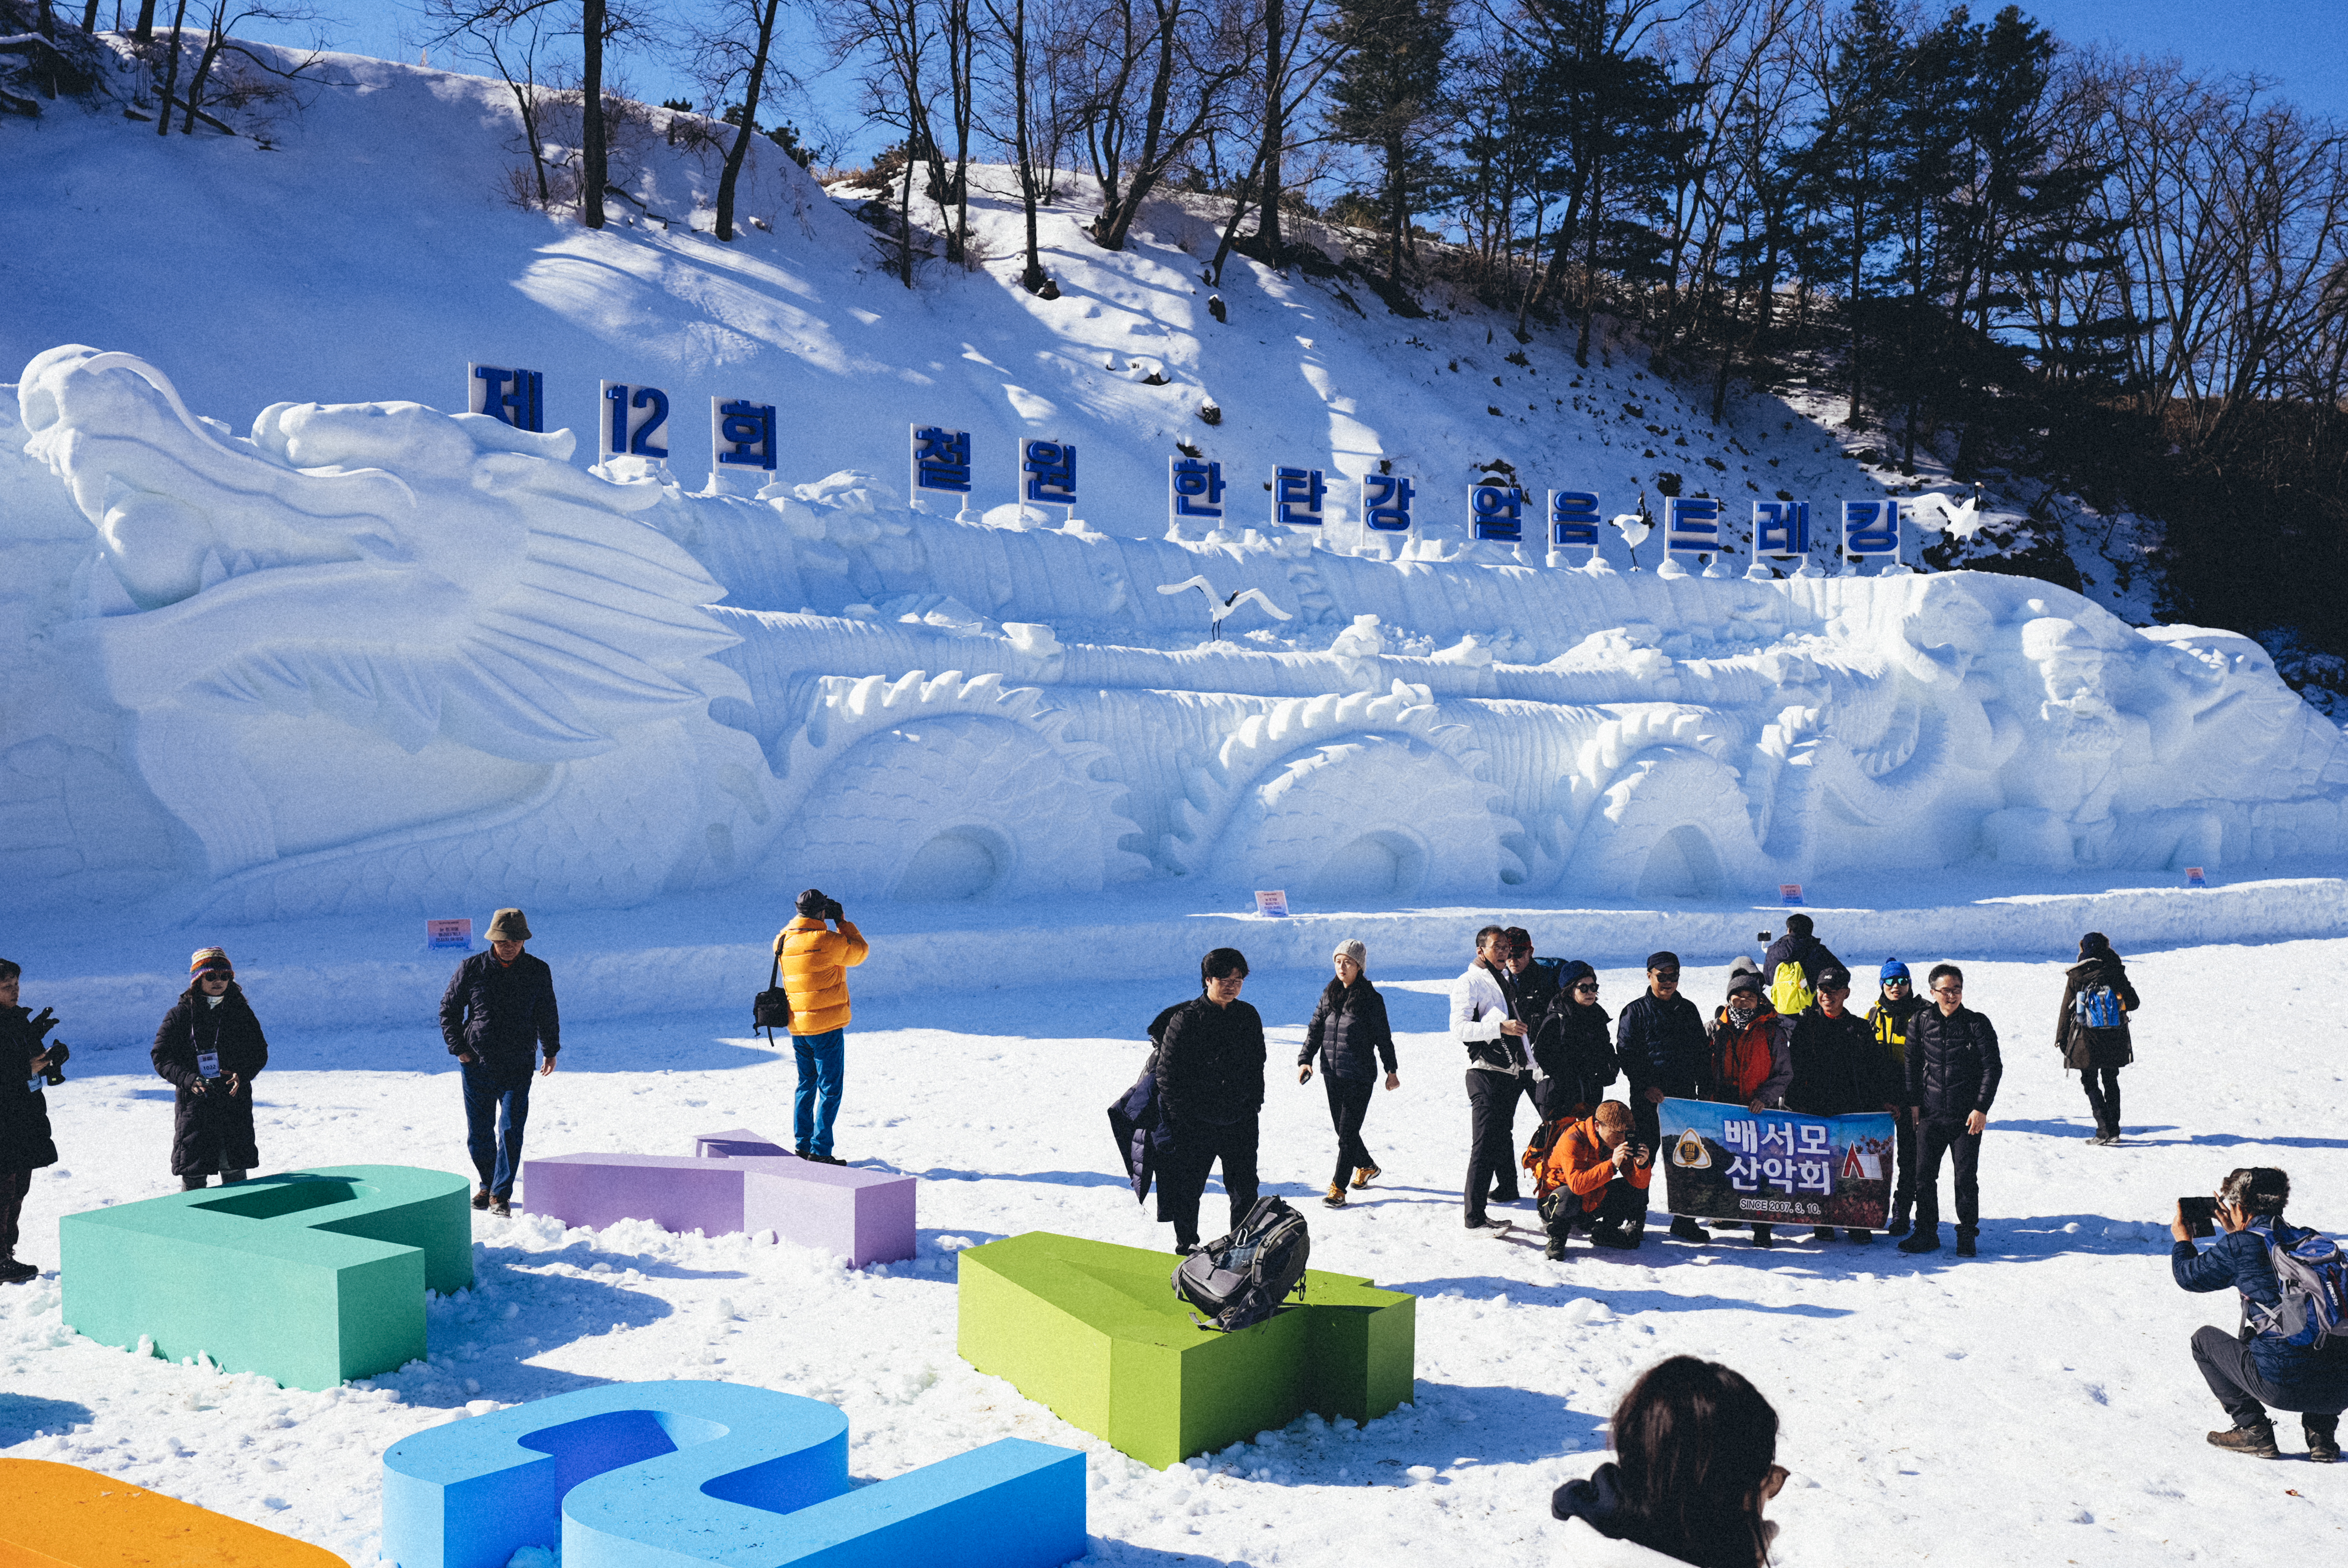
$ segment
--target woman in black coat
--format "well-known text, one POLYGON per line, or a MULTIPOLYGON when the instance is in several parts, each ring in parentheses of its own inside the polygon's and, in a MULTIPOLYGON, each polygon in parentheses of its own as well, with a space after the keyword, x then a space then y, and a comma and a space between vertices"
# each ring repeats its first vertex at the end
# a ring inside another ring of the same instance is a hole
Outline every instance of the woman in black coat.
POLYGON ((211 1173, 221 1173, 223 1185, 242 1182, 258 1161, 253 1124, 252 1079, 267 1065, 267 1045, 260 1025, 233 977, 232 968, 221 948, 200 949, 191 958, 191 983, 164 1019, 150 1051, 153 1066, 176 1090, 171 1168, 187 1191, 205 1187, 211 1173))
POLYGON ((21 970, 16 963, 0 958, 0 1284, 20 1284, 38 1277, 38 1266, 15 1259, 22 1205, 28 1194, 33 1172, 55 1163, 58 1157, 48 1122, 45 1095, 35 1079, 66 1056, 64 1046, 46 1047, 43 1040, 56 1021, 46 1007, 36 1019, 20 1005, 21 970))
POLYGON ((1384 1000, 1366 979, 1365 944, 1350 939, 1340 944, 1334 954, 1334 976, 1325 988, 1309 1026, 1298 1061, 1300 1084, 1310 1081, 1315 1053, 1321 1056, 1331 1117, 1339 1144, 1334 1172, 1323 1204, 1343 1208, 1348 1185, 1365 1188, 1380 1173, 1359 1134, 1382 1064, 1387 1091, 1399 1088, 1397 1061, 1384 1000))
POLYGON ((1536 1109, 1545 1122, 1566 1119, 1577 1120, 1591 1114, 1620 1071, 1609 1026, 1611 1016, 1598 1001, 1599 984, 1594 970, 1586 963, 1576 959, 1560 969, 1557 996, 1536 1026, 1529 1050, 1539 1074, 1534 1088, 1536 1109))
POLYGON ((2097 1127, 2092 1142, 2107 1145, 2119 1142, 2121 1106, 2117 1071, 2134 1061, 2127 1017, 2141 1005, 2120 960, 2103 933, 2090 931, 2080 939, 2079 961, 2068 969, 2054 1043, 2067 1068, 2079 1071, 2097 1127), (2115 1002, 2118 1012, 2115 1023, 2098 1026, 2090 1020, 2099 1009, 2108 1013, 2115 1002))

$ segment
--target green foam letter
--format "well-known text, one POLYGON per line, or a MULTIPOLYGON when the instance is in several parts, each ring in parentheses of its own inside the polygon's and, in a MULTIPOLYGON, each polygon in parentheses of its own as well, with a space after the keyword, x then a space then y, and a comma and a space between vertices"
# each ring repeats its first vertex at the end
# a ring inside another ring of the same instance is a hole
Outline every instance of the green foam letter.
POLYGON ((144 1334, 167 1359, 204 1353, 225 1370, 260 1372, 288 1387, 319 1389, 392 1369, 426 1355, 425 1291, 452 1292, 472 1283, 468 1180, 458 1175, 407 1167, 364 1165, 295 1172, 67 1215, 59 1224, 64 1318, 76 1330, 102 1343, 129 1348, 144 1334))

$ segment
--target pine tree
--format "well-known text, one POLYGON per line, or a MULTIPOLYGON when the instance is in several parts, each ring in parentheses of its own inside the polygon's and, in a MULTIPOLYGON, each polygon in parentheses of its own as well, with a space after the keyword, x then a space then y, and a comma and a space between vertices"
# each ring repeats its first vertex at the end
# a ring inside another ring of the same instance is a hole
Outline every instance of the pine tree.
POLYGON ((1387 233, 1387 272, 1395 288, 1401 284, 1402 253, 1412 215, 1440 171, 1425 130, 1439 107, 1445 57, 1452 34, 1448 0, 1342 0, 1330 35, 1345 51, 1332 77, 1333 129, 1339 139, 1373 149, 1380 162, 1379 206, 1387 233))

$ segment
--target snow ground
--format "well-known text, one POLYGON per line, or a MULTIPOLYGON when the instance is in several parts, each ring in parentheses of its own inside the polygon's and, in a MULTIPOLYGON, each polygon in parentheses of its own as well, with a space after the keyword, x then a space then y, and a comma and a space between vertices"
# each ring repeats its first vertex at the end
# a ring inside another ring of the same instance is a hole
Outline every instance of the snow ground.
MULTIPOLYGON (((95 1346, 63 1328, 55 1274, 0 1296, 0 1452, 79 1463, 324 1545, 362 1565, 375 1561, 380 1450, 419 1427, 613 1378, 731 1378, 838 1402, 852 1420, 851 1471, 879 1480, 1007 1434, 1075 1445, 1089 1454, 1091 1561, 1122 1565, 1527 1562, 1555 1554, 1548 1491, 1599 1460, 1608 1410, 1639 1369, 1674 1351, 1722 1358, 1754 1378, 1784 1416, 1781 1561, 2134 1563, 2335 1552, 2348 1517, 2348 1473, 2218 1455, 2201 1439, 2219 1419, 2186 1349, 2192 1327, 2232 1319, 2230 1299, 2187 1297, 2168 1282, 2165 1221, 2174 1199, 2246 1163, 2290 1169, 2302 1221, 2347 1229, 2348 1147, 2322 1112, 2342 1102, 2343 1028, 2330 983, 2344 955, 2338 939, 2178 948, 2137 957, 2139 1062, 2125 1074, 2127 1145, 2090 1146, 2084 1099, 2048 1048, 2061 966, 2009 958, 1969 963, 1970 999, 2001 1023, 2008 1068, 1983 1164, 1986 1255, 1973 1262, 1798 1239, 1763 1254, 1733 1238, 1699 1250, 1655 1235, 1639 1254, 1544 1261, 1536 1236, 1470 1237, 1457 1224, 1466 1121, 1456 1048, 1441 1038, 1445 975, 1381 972, 1399 1030, 1404 1088, 1374 1105, 1366 1137, 1387 1173, 1363 1201, 1336 1214, 1309 1204, 1317 1265, 1420 1295, 1416 1402, 1359 1431, 1307 1420, 1161 1474, 1127 1460, 955 1358, 953 1252, 1038 1227, 1135 1245, 1166 1245, 1117 1176, 1102 1110, 1139 1068, 1141 1024, 1181 988, 1117 979, 1125 956, 1073 929, 1058 959, 970 978, 1007 987, 869 1000, 852 1028, 842 1153, 924 1175, 919 1259, 857 1273, 804 1249, 622 1225, 599 1233, 477 1218, 479 1287, 432 1308, 430 1365, 315 1395, 95 1346)), ((560 1072, 538 1087, 530 1149, 682 1151, 698 1130, 787 1130, 792 1071, 738 1029, 731 1008, 574 1025, 560 1072)), ((397 1030, 280 1032, 261 1101, 265 1168, 380 1160, 463 1169, 461 1111, 446 1058, 425 1022, 397 1030)), ((59 1214, 165 1192, 170 1094, 134 1047, 84 1051, 51 1101, 64 1162, 36 1178, 25 1253, 53 1264, 59 1214)), ((1333 1151, 1322 1092, 1285 1071, 1320 975, 1266 968, 1246 991, 1275 1029, 1263 1142, 1267 1190, 1316 1196, 1333 1151)), ((1607 967, 1604 999, 1619 1009, 1640 977, 1607 967)), ((1725 965, 1692 969, 1691 995, 1710 1001, 1725 965)), ((1856 965, 1878 958, 1845 930, 1822 931, 1856 965)))

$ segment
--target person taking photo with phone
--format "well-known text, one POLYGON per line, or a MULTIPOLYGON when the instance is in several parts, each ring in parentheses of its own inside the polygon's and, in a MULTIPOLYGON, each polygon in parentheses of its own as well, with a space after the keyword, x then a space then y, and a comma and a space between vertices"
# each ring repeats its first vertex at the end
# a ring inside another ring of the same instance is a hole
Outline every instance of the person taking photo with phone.
POLYGON ((2281 1457, 2269 1407, 2300 1413, 2309 1457, 2318 1462, 2337 1462, 2339 1414, 2348 1408, 2348 1269, 2336 1245, 2313 1230, 2290 1225, 2282 1215, 2291 1191, 2288 1174, 2278 1168, 2236 1168, 2220 1183, 2212 1200, 2180 1200, 2172 1221, 2172 1271, 2178 1286, 2196 1293, 2234 1288, 2241 1297, 2241 1320, 2238 1332, 2205 1326, 2190 1340, 2196 1364, 2233 1425, 2207 1434, 2209 1445, 2266 1460, 2281 1457), (2205 1250, 2194 1245, 2196 1231, 2218 1238, 2205 1250))

